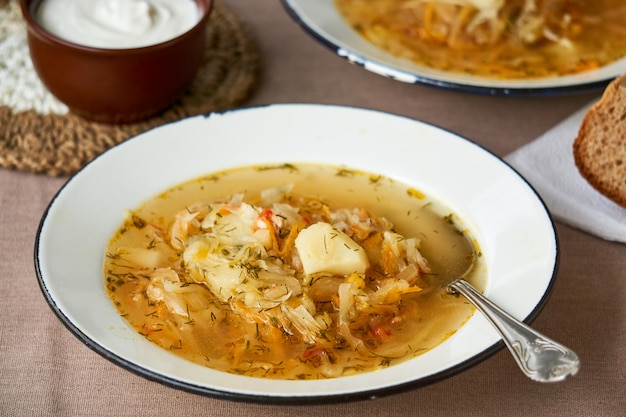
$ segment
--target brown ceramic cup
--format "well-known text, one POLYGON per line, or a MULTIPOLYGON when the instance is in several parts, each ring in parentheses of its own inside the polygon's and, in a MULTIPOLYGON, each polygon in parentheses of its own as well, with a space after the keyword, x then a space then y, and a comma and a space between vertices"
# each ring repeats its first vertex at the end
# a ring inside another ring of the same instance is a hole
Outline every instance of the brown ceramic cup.
POLYGON ((212 0, 196 0, 200 13, 200 18, 196 25, 184 34, 165 42, 144 47, 127 49, 106 49, 83 46, 63 40, 49 33, 38 24, 34 16, 37 5, 43 0, 20 0, 23 15, 26 22, 29 49, 35 70, 43 83, 54 96, 67 105, 71 111, 89 120, 107 123, 127 123, 140 121, 160 113, 183 95, 192 82, 203 60, 207 22, 212 8, 212 0))

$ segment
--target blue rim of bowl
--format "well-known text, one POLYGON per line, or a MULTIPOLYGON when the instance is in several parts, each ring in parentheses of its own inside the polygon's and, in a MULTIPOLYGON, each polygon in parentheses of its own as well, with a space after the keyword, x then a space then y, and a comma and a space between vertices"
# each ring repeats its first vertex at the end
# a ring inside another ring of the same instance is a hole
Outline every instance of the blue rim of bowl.
POLYGON ((368 58, 357 52, 333 42, 309 25, 291 5, 290 0, 280 0, 284 8, 292 19, 307 33, 322 45, 329 49, 338 56, 353 64, 357 65, 371 72, 381 76, 410 84, 421 85, 438 88, 444 90, 489 96, 521 97, 544 96, 560 96, 600 92, 616 77, 609 77, 592 82, 561 86, 525 88, 507 87, 498 87, 475 85, 449 81, 425 76, 420 74, 399 69, 382 62, 368 58))
MULTIPOLYGON (((379 398, 424 387, 444 380, 460 373, 482 362, 503 348, 505 344, 501 339, 477 354, 458 364, 442 371, 422 378, 377 389, 337 394, 302 396, 280 396, 240 393, 216 389, 179 380, 142 367, 117 355, 98 343, 88 336, 68 318, 57 304, 47 287, 40 265, 40 245, 42 231, 49 213, 56 200, 75 179, 96 160, 115 148, 120 147, 146 132, 163 127, 157 126, 117 144, 100 154, 69 178, 56 193, 46 208, 39 223, 34 244, 34 265, 39 287, 49 307, 65 327, 80 341, 90 349, 109 361, 138 376, 174 389, 219 399, 248 403, 280 405, 311 405, 335 403, 341 403, 379 398)), ((551 277, 541 298, 530 313, 522 321, 530 325, 539 315, 551 297, 555 284, 560 261, 560 245, 554 221, 544 201, 528 181, 513 167, 497 155, 473 141, 451 131, 426 122, 419 122, 442 130, 477 147, 497 159, 519 177, 532 191, 544 210, 554 236, 555 255, 551 277)), ((339 106, 332 104, 315 104, 321 106, 350 108, 387 114, 414 121, 419 121, 413 118, 356 106, 339 106)), ((273 105, 260 105, 206 114, 202 117, 208 118, 211 114, 224 114, 257 109, 273 105)))

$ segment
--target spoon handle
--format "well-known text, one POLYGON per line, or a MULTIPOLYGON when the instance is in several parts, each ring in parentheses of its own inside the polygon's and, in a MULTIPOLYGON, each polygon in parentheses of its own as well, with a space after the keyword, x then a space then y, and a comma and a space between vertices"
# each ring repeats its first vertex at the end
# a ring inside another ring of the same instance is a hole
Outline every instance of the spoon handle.
POLYGON ((536 331, 507 313, 484 296, 464 279, 457 279, 449 284, 453 291, 461 294, 471 302, 490 322, 496 328, 524 374, 536 382, 554 382, 561 381, 578 373, 580 362, 575 352, 536 331))

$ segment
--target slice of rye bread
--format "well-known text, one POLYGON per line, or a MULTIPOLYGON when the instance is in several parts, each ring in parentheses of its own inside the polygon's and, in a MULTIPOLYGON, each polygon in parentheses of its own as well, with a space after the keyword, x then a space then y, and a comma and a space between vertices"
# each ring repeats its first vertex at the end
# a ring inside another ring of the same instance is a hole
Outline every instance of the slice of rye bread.
POLYGON ((586 114, 579 129, 578 135, 573 144, 573 151, 575 163, 580 173, 590 185, 602 194, 626 209, 626 73, 611 82, 605 90, 600 100, 591 107, 586 114))

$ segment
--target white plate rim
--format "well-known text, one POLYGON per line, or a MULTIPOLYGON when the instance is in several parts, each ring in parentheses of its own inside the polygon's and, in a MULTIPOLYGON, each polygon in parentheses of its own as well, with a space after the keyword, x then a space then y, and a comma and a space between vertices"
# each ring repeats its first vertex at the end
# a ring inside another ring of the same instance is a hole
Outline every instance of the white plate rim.
MULTIPOLYGON (((34 261, 38 282, 47 303, 66 328, 88 347, 112 362, 138 375, 171 387, 199 394, 239 401, 288 404, 324 403, 373 398, 427 385, 454 375, 480 362, 503 347, 499 337, 493 338, 485 348, 451 367, 422 377, 374 387, 370 389, 346 389, 340 392, 325 392, 321 394, 310 394, 299 388, 298 392, 258 392, 254 390, 223 389, 218 385, 206 384, 172 375, 140 365, 121 356, 100 341, 93 338, 77 319, 66 314, 66 308, 58 304, 58 283, 51 282, 47 269, 49 260, 43 248, 49 233, 51 211, 56 211, 66 198, 89 171, 106 159, 122 155, 125 148, 146 141, 157 132, 190 123, 211 123, 211 118, 233 117, 252 112, 280 112, 284 110, 334 112, 356 112, 368 116, 377 116, 422 127, 428 130, 437 131, 491 158, 519 181, 535 199, 534 204, 544 212, 548 236, 554 239, 548 245, 553 252, 551 271, 545 278, 543 292, 521 319, 530 324, 546 305, 554 287, 559 258, 558 239, 551 216, 542 200, 523 177, 505 162, 477 144, 443 129, 416 120, 379 111, 361 108, 331 105, 291 104, 286 105, 276 104, 213 113, 205 116, 197 116, 152 129, 117 145, 96 158, 68 180, 56 194, 45 211, 38 228, 35 242, 34 261)), ((485 326, 480 315, 475 314, 472 320, 479 322, 478 327, 485 326)), ((308 381, 288 381, 298 383, 308 381)), ((181 182, 175 180, 172 185, 181 182)), ((493 330, 487 325, 488 331, 493 330)))
MULTIPOLYGON (((395 57, 361 39, 356 39, 360 36, 355 33, 347 40, 337 36, 328 28, 328 22, 317 22, 307 11, 312 7, 327 7, 334 0, 317 0, 313 3, 306 0, 280 0, 289 15, 306 33, 340 57, 373 73, 405 83, 424 85, 441 89, 481 95, 498 96, 557 96, 597 92, 603 90, 610 81, 626 71, 626 57, 596 70, 584 73, 558 77, 541 78, 533 80, 500 80, 483 77, 475 77, 435 70, 395 57)), ((342 24, 341 30, 353 32, 340 18, 338 13, 333 17, 332 24, 342 24)))

